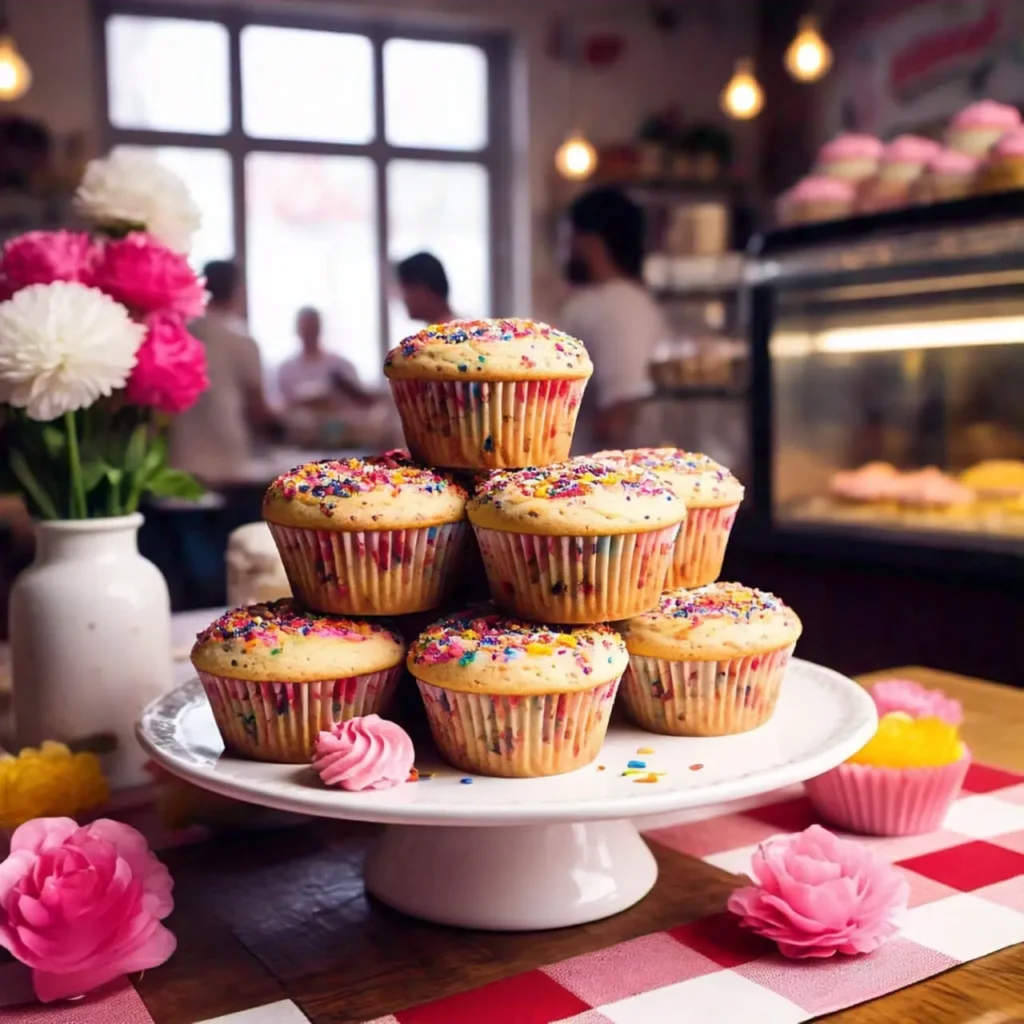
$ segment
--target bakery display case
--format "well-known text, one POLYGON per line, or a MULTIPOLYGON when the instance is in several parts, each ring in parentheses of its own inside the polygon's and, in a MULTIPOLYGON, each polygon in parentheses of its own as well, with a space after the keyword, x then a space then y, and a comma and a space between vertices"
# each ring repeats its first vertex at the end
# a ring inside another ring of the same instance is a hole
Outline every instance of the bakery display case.
POLYGON ((751 294, 752 340, 753 509, 760 537, 810 552, 828 549, 1020 576, 1024 569, 1024 196, 1007 194, 914 210, 775 232, 756 242, 759 264, 751 294))

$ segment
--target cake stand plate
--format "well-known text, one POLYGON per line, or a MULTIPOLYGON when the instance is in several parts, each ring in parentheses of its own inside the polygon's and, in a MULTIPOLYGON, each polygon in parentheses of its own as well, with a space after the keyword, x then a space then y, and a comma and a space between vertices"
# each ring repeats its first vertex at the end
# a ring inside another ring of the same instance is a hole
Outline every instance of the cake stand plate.
POLYGON ((655 861, 631 820, 757 795, 810 778, 832 768, 861 747, 873 734, 877 721, 872 699, 851 680, 831 670, 794 658, 789 666, 776 713, 767 725, 743 735, 717 738, 669 738, 613 721, 598 760, 587 768, 561 776, 537 779, 501 779, 467 775, 443 764, 431 748, 418 750, 417 767, 434 777, 382 791, 351 793, 325 788, 308 766, 261 763, 226 756, 201 684, 194 678, 146 708, 137 728, 139 740, 153 759, 173 774, 204 789, 266 807, 308 815, 387 824, 365 866, 366 888, 382 901, 405 913, 443 924, 495 930, 529 930, 581 924, 622 911, 645 896, 657 878, 655 861), (652 783, 636 783, 636 775, 623 775, 629 761, 642 761, 650 771, 665 773, 652 783))

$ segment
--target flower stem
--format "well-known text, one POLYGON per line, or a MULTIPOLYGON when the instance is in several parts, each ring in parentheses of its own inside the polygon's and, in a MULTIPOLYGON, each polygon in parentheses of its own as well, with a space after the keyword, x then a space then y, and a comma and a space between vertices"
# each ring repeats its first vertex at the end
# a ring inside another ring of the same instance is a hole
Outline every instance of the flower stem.
POLYGON ((79 518, 84 519, 88 517, 78 440, 77 425, 74 412, 65 412, 64 418, 67 434, 68 456, 70 475, 70 518, 79 518))

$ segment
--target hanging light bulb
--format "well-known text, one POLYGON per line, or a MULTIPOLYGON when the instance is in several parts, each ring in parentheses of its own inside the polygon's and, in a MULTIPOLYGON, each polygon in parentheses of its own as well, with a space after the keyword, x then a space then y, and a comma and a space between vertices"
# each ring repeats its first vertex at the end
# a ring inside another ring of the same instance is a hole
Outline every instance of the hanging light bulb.
POLYGON ((596 168, 597 154, 592 144, 578 131, 572 131, 555 153, 555 165, 558 172, 566 179, 580 181, 589 178, 596 168))
POLYGON ((832 51, 820 34, 818 28, 817 19, 813 16, 806 16, 800 20, 798 31, 785 53, 785 66, 792 77, 800 81, 809 82, 815 81, 826 75, 832 65, 832 51))
POLYGON ((0 34, 0 101, 15 101, 26 93, 31 85, 32 77, 29 66, 19 53, 12 37, 7 34, 0 34))
POLYGON ((754 74, 753 60, 742 59, 737 61, 733 75, 720 96, 721 107, 727 115, 735 119, 744 120, 755 118, 764 106, 764 93, 754 74))

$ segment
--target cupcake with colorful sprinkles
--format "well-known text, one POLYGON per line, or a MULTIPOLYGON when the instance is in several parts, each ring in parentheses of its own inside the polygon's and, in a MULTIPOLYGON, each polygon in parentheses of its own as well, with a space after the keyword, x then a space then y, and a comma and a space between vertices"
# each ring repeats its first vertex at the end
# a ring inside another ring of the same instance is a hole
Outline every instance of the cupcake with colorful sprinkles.
POLYGON ((716 736, 746 732, 765 723, 774 712, 784 675, 803 625, 795 613, 774 595, 736 583, 720 582, 690 590, 680 589, 664 592, 656 609, 620 624, 631 660, 622 684, 622 701, 633 720, 647 731, 676 736, 716 736))
POLYGON ((386 711, 401 675, 406 646, 397 634, 377 623, 324 616, 302 610, 291 599, 229 610, 198 635, 190 657, 211 704, 216 723, 228 751, 240 757, 262 761, 302 763, 310 762, 318 735, 349 719, 386 711))
POLYGON ((363 459, 331 460, 308 463, 280 476, 264 495, 263 512, 278 547, 294 596, 303 606, 327 613, 347 615, 396 615, 435 609, 444 601, 462 567, 470 535, 464 512, 468 496, 464 487, 445 474, 416 464, 403 449, 363 459))
POLYGON ((545 465, 568 457, 581 397, 594 368, 581 341, 542 323, 520 319, 460 320, 428 326, 389 352, 383 365, 399 411, 407 444, 415 457, 428 464, 452 468, 485 469, 545 465))
POLYGON ((611 709, 628 657, 621 637, 606 625, 561 629, 501 616, 492 606, 482 606, 429 626, 410 647, 407 665, 418 683, 436 745, 446 761, 462 770, 490 776, 533 777, 559 774, 587 766, 597 757, 605 737, 611 709))
POLYGON ((821 818, 845 830, 875 836, 898 836, 922 834, 941 828, 947 811, 960 792, 970 763, 970 754, 955 725, 934 717, 914 718, 903 712, 892 712, 882 716, 876 734, 862 749, 836 768, 804 783, 807 794, 821 818))
POLYGON ((675 448, 641 448, 623 451, 602 451, 592 457, 616 465, 646 468, 661 478, 686 505, 687 517, 675 544, 672 565, 666 585, 668 589, 700 586, 716 581, 721 571, 728 539, 745 489, 728 469, 701 453, 694 453, 675 448))
POLYGON ((632 617, 655 606, 668 574, 680 526, 686 517, 686 506, 662 478, 641 467, 581 458, 545 467, 493 473, 479 488, 466 508, 480 547, 493 601, 523 618, 562 623, 592 623, 632 617))

